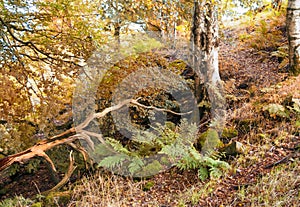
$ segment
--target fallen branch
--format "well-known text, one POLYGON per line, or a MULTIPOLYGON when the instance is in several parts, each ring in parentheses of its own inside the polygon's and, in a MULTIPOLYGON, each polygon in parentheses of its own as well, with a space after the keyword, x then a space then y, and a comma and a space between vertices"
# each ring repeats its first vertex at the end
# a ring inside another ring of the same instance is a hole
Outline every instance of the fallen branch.
POLYGON ((157 111, 161 111, 170 113, 176 115, 182 116, 185 115, 190 114, 193 112, 191 111, 183 113, 174 112, 174 111, 166 109, 154 107, 155 106, 147 106, 142 104, 138 102, 138 98, 137 100, 133 100, 129 103, 131 103, 135 105, 139 106, 143 108, 149 109, 153 109, 157 111))
POLYGON ((29 148, 19 153, 14 154, 6 157, 0 160, 0 172, 6 169, 14 163, 23 163, 28 160, 32 158, 37 156, 42 157, 49 163, 54 172, 57 171, 55 166, 53 162, 50 157, 46 153, 46 151, 58 145, 67 144, 82 154, 86 162, 87 162, 89 156, 88 155, 84 148, 76 145, 73 142, 77 140, 85 140, 92 149, 94 149, 94 144, 90 136, 96 137, 101 143, 107 145, 101 134, 99 134, 85 130, 85 129, 90 123, 90 122, 96 118, 101 118, 113 111, 118 110, 128 104, 132 104, 148 109, 150 109, 172 113, 178 115, 182 115, 192 113, 190 112, 184 113, 180 113, 174 112, 170 110, 148 106, 139 103, 138 100, 127 99, 116 105, 109 107, 105 109, 101 112, 92 114, 85 119, 82 123, 75 127, 73 127, 60 134, 54 136, 46 140, 41 141, 29 148))
POLYGON ((268 169, 278 165, 282 163, 286 162, 292 157, 293 153, 292 153, 288 155, 278 161, 275 162, 267 165, 267 166, 264 167, 264 169, 268 169))
MULTIPOLYGON (((112 111, 117 110, 130 103, 133 100, 126 100, 116 105, 105 109, 102 112, 93 114, 87 117, 85 121, 76 127, 69 129, 62 133, 52 137, 46 140, 39 142, 33 146, 19 153, 14 154, 4 158, 0 160, 0 172, 12 165, 14 163, 23 163, 28 160, 32 158, 37 156, 42 157, 49 163, 54 172, 57 171, 55 166, 51 159, 45 152, 50 149, 56 146, 64 144, 68 144, 76 149, 82 153, 84 158, 87 158, 87 154, 83 148, 77 148, 76 145, 69 144, 71 143, 77 140, 86 140, 89 145, 93 148, 93 143, 90 139, 90 136, 86 134, 84 128, 88 126, 90 122, 94 119, 103 117, 107 114, 112 111)), ((102 143, 105 143, 103 139, 100 139, 102 143)), ((97 138, 99 139, 98 135, 97 138)))
POLYGON ((76 168, 76 166, 74 166, 75 161, 73 156, 72 155, 72 151, 71 151, 69 156, 70 162, 68 170, 61 181, 55 186, 49 190, 48 190, 42 193, 45 195, 49 194, 51 192, 56 191, 58 190, 68 182, 73 173, 76 168))
POLYGON ((22 152, 11 155, 0 160, 0 172, 12 165, 12 164, 17 162, 19 163, 23 163, 28 160, 34 157, 39 156, 44 158, 51 165, 52 169, 56 172, 56 169, 54 164, 47 154, 44 152, 56 146, 73 142, 76 140, 80 139, 80 135, 79 134, 75 134, 75 135, 65 138, 58 140, 44 140, 40 142, 26 150, 22 152))

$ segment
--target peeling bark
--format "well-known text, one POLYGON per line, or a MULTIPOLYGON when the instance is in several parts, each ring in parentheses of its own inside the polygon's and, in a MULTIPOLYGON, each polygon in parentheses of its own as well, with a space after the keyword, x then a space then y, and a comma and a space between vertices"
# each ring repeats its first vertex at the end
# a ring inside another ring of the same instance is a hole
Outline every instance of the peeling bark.
POLYGON ((290 70, 292 74, 296 75, 300 74, 300 0, 289 0, 287 10, 287 30, 288 34, 289 50, 289 58, 290 70))
MULTIPOLYGON (((208 101, 210 104, 209 108, 210 110, 210 117, 215 129, 222 130, 226 120, 226 111, 224 107, 226 103, 223 93, 223 87, 221 79, 220 79, 218 63, 219 38, 218 31, 218 11, 217 7, 220 2, 217 0, 194 0, 194 6, 193 25, 191 33, 191 64, 197 74, 195 80, 195 96, 200 106, 202 101, 204 103, 208 101)), ((204 115, 207 108, 204 107, 199 110, 201 116, 204 115)))
POLYGON ((218 29, 217 2, 212 3, 212 1, 204 0, 201 1, 197 0, 194 2, 194 6, 193 25, 191 35, 192 64, 194 69, 198 76, 195 81, 195 89, 196 97, 198 102, 201 100, 202 86, 204 83, 215 84, 220 81, 219 71, 218 66, 218 48, 219 44, 218 29))

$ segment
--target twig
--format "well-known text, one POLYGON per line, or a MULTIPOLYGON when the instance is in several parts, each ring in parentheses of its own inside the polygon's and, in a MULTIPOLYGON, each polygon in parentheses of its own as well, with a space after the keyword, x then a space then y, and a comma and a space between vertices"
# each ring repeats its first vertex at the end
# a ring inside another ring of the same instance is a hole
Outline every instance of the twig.
POLYGON ((266 169, 268 169, 280 164, 284 162, 288 161, 289 158, 291 158, 293 153, 290 154, 286 156, 280 160, 274 163, 272 163, 264 167, 266 169))
POLYGON ((160 111, 167 112, 171 113, 175 115, 181 115, 179 116, 190 114, 193 112, 191 111, 183 113, 174 112, 174 111, 166 109, 154 107, 155 106, 147 106, 140 103, 136 100, 131 100, 131 102, 129 103, 131 103, 138 106, 148 109, 153 109, 157 111, 160 111))
POLYGON ((61 181, 55 186, 51 189, 44 192, 41 194, 49 194, 50 192, 55 191, 59 189, 67 183, 72 175, 74 171, 77 167, 78 166, 74 166, 74 162, 75 162, 73 155, 72 157, 72 152, 74 151, 71 151, 69 156, 70 162, 68 170, 65 174, 65 175, 61 181))

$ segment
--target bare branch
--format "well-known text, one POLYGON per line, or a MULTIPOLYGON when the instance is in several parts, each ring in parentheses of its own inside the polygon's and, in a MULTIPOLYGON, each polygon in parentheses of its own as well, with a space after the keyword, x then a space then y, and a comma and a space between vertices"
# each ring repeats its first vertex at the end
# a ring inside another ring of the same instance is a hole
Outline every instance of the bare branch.
MULTIPOLYGON (((16 154, 11 155, 0 160, 0 172, 17 162, 22 163, 32 158, 37 156, 42 157, 50 164, 52 169, 56 171, 55 166, 51 159, 45 152, 50 149, 58 145, 67 144, 82 153, 85 160, 89 160, 87 152, 81 147, 77 147, 73 142, 77 140, 85 140, 89 144, 92 149, 94 149, 94 143, 91 139, 90 136, 96 137, 101 143, 107 145, 101 134, 99 134, 85 130, 84 130, 90 123, 90 122, 96 118, 103 118, 107 114, 113 111, 118 110, 128 104, 132 104, 148 109, 152 109, 160 111, 164 111, 178 115, 182 115, 192 113, 190 112, 184 113, 180 113, 174 112, 170 110, 148 106, 139 103, 138 100, 127 99, 116 105, 106 108, 101 112, 92 114, 86 118, 87 119, 76 127, 71 128, 62 133, 52 137, 46 140, 41 141, 36 144, 28 149, 16 154)), ((66 174, 64 178, 57 186, 59 187, 67 182, 75 168, 73 166, 74 161, 72 157, 70 157, 70 165, 69 170, 66 174)))
POLYGON ((160 108, 159 108, 152 106, 147 106, 140 103, 136 100, 132 100, 131 103, 138 106, 148 109, 153 109, 157 111, 160 111, 167 112, 171 113, 175 115, 181 115, 179 116, 190 114, 192 113, 192 111, 183 113, 178 113, 171 110, 160 108))
POLYGON ((68 182, 74 171, 77 167, 78 166, 74 166, 74 161, 75 163, 74 157, 72 155, 73 151, 71 151, 69 157, 70 162, 68 170, 65 174, 62 180, 55 186, 51 189, 47 191, 43 192, 43 194, 47 194, 51 192, 56 191, 58 190, 68 182))
MULTIPOLYGON (((6 28, 10 36, 16 41, 20 43, 25 46, 27 46, 31 49, 32 49, 34 53, 38 56, 38 54, 42 54, 43 55, 47 58, 53 61, 59 61, 58 58, 53 57, 49 52, 46 52, 41 49, 40 49, 31 41, 24 41, 20 39, 16 36, 15 35, 11 29, 11 25, 7 23, 0 17, 0 21, 6 28)), ((74 65, 75 66, 81 66, 75 62, 71 60, 67 60, 64 58, 71 58, 73 57, 78 58, 75 56, 68 56, 61 54, 60 55, 60 56, 64 56, 62 59, 63 62, 74 65)), ((40 57, 38 58, 42 60, 45 62, 45 58, 40 58, 40 57)))

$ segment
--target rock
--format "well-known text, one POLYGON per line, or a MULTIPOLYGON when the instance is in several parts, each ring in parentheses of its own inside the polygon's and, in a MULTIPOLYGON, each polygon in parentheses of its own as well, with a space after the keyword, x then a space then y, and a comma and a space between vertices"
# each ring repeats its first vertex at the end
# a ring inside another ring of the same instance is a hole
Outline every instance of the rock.
POLYGON ((226 145, 222 148, 219 150, 227 155, 225 156, 236 156, 238 154, 243 154, 245 151, 244 145, 242 143, 235 141, 233 141, 226 145))

